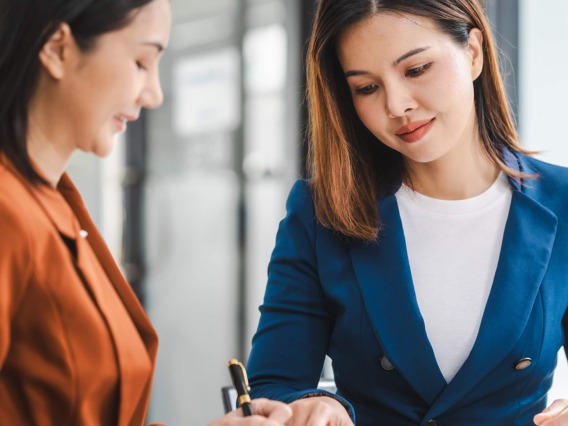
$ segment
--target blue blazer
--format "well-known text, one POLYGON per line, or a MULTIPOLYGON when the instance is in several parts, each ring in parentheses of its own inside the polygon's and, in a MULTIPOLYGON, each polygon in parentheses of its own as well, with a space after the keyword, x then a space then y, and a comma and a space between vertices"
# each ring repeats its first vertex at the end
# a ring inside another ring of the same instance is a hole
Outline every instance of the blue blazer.
POLYGON ((325 394, 316 389, 326 353, 332 359, 338 396, 360 426, 464 425, 521 426, 533 425, 532 417, 545 408, 558 350, 565 343, 568 299, 568 169, 548 164, 520 154, 506 152, 508 166, 537 177, 521 181, 509 178, 513 194, 494 281, 473 349, 454 379, 446 383, 440 371, 427 336, 414 291, 401 221, 394 191, 379 201, 379 212, 384 228, 375 242, 349 241, 317 223, 309 185, 306 181, 298 181, 291 191, 287 204, 287 215, 280 225, 269 269, 268 282, 259 325, 248 364, 253 396, 271 398, 289 402, 310 395, 325 394))

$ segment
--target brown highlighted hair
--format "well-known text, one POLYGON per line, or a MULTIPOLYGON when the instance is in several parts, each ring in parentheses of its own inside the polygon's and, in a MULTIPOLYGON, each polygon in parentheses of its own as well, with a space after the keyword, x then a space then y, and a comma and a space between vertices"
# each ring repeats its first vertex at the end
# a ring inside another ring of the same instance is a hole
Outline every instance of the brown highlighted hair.
POLYGON ((481 74, 474 82, 474 97, 480 137, 489 159, 509 176, 519 176, 518 172, 508 168, 503 161, 503 149, 527 153, 519 145, 517 132, 509 110, 491 30, 481 0, 319 0, 307 56, 307 96, 309 112, 309 168, 317 217, 322 224, 348 237, 365 240, 375 240, 381 227, 377 206, 378 199, 400 181, 404 168, 401 154, 383 145, 360 121, 353 106, 350 92, 336 53, 336 43, 340 34, 352 25, 383 12, 405 13, 430 18, 442 32, 448 35, 459 45, 467 46, 470 29, 477 28, 483 32, 484 65, 481 74))

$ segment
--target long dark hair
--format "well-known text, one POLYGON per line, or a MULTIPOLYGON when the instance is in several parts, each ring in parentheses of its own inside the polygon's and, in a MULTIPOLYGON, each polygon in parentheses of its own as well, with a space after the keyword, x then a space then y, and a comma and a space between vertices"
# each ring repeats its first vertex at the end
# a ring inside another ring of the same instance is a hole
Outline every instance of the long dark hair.
POLYGON ((26 148, 26 140, 28 125, 28 109, 31 98, 35 91, 40 69, 39 53, 44 45, 62 23, 68 23, 80 49, 87 51, 95 46, 96 39, 100 35, 126 26, 131 20, 136 10, 153 0, 0 0, 0 153, 4 153, 22 175, 33 182, 42 181, 32 166, 26 148))
POLYGON ((353 105, 350 92, 337 57, 336 44, 339 35, 352 25, 382 12, 408 13, 431 19, 442 32, 450 36, 458 45, 467 46, 470 29, 477 28, 483 33, 483 47, 484 65, 480 76, 474 81, 474 97, 480 137, 485 151, 491 161, 507 174, 513 176, 519 174, 505 166, 503 158, 503 148, 519 152, 525 152, 519 145, 517 132, 511 116, 500 72, 491 29, 484 11, 482 0, 319 0, 307 57, 307 92, 309 111, 310 151, 310 170, 317 217, 322 224, 349 237, 367 240, 375 239, 381 227, 376 200, 399 179, 404 170, 401 154, 381 144, 359 119, 353 105))

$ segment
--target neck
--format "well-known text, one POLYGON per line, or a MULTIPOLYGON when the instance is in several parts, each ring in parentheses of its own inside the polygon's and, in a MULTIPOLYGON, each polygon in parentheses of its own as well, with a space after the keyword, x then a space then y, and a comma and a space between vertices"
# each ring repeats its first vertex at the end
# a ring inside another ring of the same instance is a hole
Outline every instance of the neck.
POLYGON ((38 172, 44 178, 54 187, 56 187, 67 166, 74 149, 65 139, 65 130, 68 124, 64 120, 65 115, 50 102, 50 95, 46 94, 46 90, 37 90, 35 96, 32 97, 28 112, 28 122, 27 145, 28 153, 38 172))
POLYGON ((69 160, 73 151, 66 149, 62 146, 54 142, 55 135, 49 135, 49 132, 44 131, 44 127, 40 125, 30 116, 28 130, 27 145, 28 153, 38 172, 51 186, 56 187, 67 166, 69 160))
POLYGON ((432 198, 451 200, 457 200, 470 198, 482 193, 494 183, 499 173, 498 167, 493 164, 483 150, 481 142, 469 144, 466 149, 459 152, 448 153, 442 158, 429 163, 413 163, 407 162, 406 167, 412 188, 417 192, 432 198))

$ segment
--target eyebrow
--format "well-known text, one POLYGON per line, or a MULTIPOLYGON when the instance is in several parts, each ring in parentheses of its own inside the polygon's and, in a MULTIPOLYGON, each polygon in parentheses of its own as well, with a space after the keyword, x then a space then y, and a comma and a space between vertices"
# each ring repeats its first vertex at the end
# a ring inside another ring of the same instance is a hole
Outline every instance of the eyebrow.
MULTIPOLYGON (((408 51, 393 62, 393 66, 396 66, 406 59, 420 53, 430 49, 430 46, 425 46, 408 51)), ((366 75, 371 74, 367 71, 357 70, 353 70, 345 73, 345 77, 348 78, 354 76, 366 75)))
POLYGON ((429 49, 430 49, 430 46, 424 46, 426 47, 422 47, 411 50, 408 52, 399 57, 398 59, 394 61, 393 65, 395 65, 395 66, 399 64, 406 59, 429 49))

